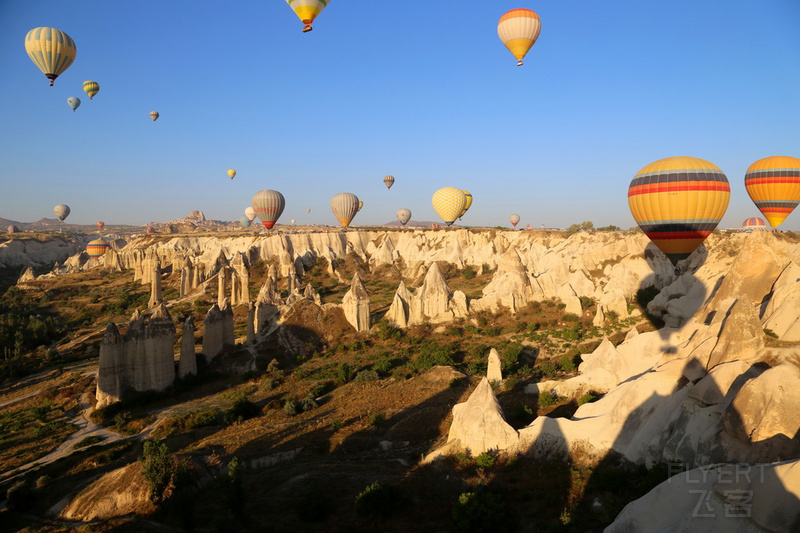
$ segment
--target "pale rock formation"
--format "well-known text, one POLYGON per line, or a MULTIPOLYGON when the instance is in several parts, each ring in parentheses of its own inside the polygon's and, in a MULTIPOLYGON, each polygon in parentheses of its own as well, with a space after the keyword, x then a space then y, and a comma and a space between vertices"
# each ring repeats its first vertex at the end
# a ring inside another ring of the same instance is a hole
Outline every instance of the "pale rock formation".
POLYGON ((492 348, 490 351, 488 358, 487 373, 487 378, 490 383, 499 383, 503 381, 501 360, 496 349, 492 348))
POLYGON ((28 265, 22 272, 19 277, 17 281, 17 285, 23 288, 26 283, 35 280, 36 278, 32 265, 28 265))
POLYGON ((256 339, 255 321, 256 311, 256 306, 254 302, 250 302, 248 305, 247 326, 246 333, 246 341, 249 345, 255 343, 256 339))
POLYGON ((60 514, 60 518, 71 521, 101 521, 128 515, 154 512, 157 508, 150 500, 150 486, 142 474, 142 465, 137 461, 131 464, 107 473, 92 483, 69 502, 60 514))
POLYGON ((762 320, 763 326, 773 332, 781 341, 795 342, 800 341, 800 315, 797 311, 800 306, 800 265, 792 261, 777 279, 773 287, 772 294, 763 311, 762 320))
POLYGON ((148 307, 153 308, 155 307, 163 301, 162 296, 162 290, 161 267, 162 266, 157 262, 151 276, 151 292, 148 307))
POLYGON ((474 311, 483 310, 488 310, 492 312, 498 312, 501 306, 506 308, 513 313, 534 299, 534 293, 526 270, 516 250, 511 249, 502 255, 498 267, 491 280, 482 290, 482 298, 471 302, 471 306, 474 311))
POLYGON ((100 350, 98 362, 98 368, 96 398, 98 407, 110 404, 120 400, 128 383, 126 375, 125 356, 125 345, 117 327, 113 322, 109 322, 100 345, 100 350))
POLYGON ((217 273, 218 280, 218 284, 217 307, 222 308, 223 304, 226 299, 225 293, 227 284, 227 267, 221 266, 217 273))
POLYGON ((395 294, 391 305, 384 317, 385 319, 401 328, 406 328, 409 323, 409 303, 412 297, 405 285, 403 281, 401 281, 395 294))
POLYGON ((147 356, 149 374, 149 383, 147 389, 160 391, 166 388, 174 382, 175 371, 173 347, 175 338, 175 327, 166 306, 162 302, 154 310, 147 325, 145 345, 145 352, 147 356))
POLYGON ((515 450, 519 442, 518 433, 506 422, 495 395, 487 378, 483 378, 466 402, 453 406, 453 420, 448 436, 447 442, 443 448, 434 452, 426 457, 425 462, 431 461, 444 454, 464 450, 475 456, 488 451, 499 449, 504 451, 515 450))
POLYGON ((224 331, 223 320, 221 315, 219 306, 215 303, 208 311, 204 320, 204 327, 202 347, 202 354, 206 357, 206 361, 210 363, 214 358, 222 352, 223 348, 224 331))
POLYGON ((223 346, 234 346, 235 342, 233 312, 230 302, 225 298, 220 309, 220 316, 222 324, 222 338, 223 346))
POLYGON ((192 263, 188 256, 185 256, 181 270, 180 292, 179 293, 180 297, 184 297, 193 291, 196 286, 195 284, 195 277, 194 268, 192 263))
POLYGON ((800 461, 794 460, 777 463, 753 465, 721 464, 697 468, 674 475, 641 498, 630 503, 623 509, 612 524, 605 529, 605 533, 645 533, 653 531, 678 531, 686 533, 704 533, 712 531, 723 531, 729 533, 748 533, 761 532, 792 533, 800 530, 800 461))
POLYGON ((667 326, 674 327, 680 327, 700 309, 708 295, 705 285, 690 273, 685 273, 677 278, 674 282, 661 290, 648 304, 647 309, 650 314, 661 317, 667 326))
POLYGON ((596 307, 596 311, 593 319, 592 324, 597 327, 601 327, 605 322, 605 313, 603 309, 602 305, 598 304, 596 307))
POLYGON ((115 249, 108 248, 104 255, 104 262, 105 266, 109 271, 114 272, 122 272, 123 268, 119 255, 115 249))
POLYGON ((245 254, 241 253, 235 253, 232 264, 234 276, 233 278, 236 282, 236 291, 232 289, 231 300, 233 306, 235 301, 235 303, 242 303, 246 304, 250 303, 249 286, 249 272, 245 254))
POLYGON ((315 303, 320 306, 322 305, 321 298, 319 294, 309 282, 303 290, 303 297, 315 303))
POLYGON ((276 291, 274 277, 268 276, 259 292, 256 302, 256 307, 255 330, 256 334, 263 337, 270 328, 270 324, 274 322, 278 314, 278 307, 282 302, 276 291))
POLYGON ((343 297, 342 307, 346 318, 357 332, 365 332, 370 330, 370 311, 369 306, 370 300, 370 296, 359 275, 355 273, 352 280, 350 289, 343 297))
POLYGON ((195 348, 195 340, 194 333, 195 329, 193 317, 190 315, 185 321, 183 326, 182 333, 181 350, 178 368, 178 377, 183 378, 190 374, 197 374, 197 370, 195 348))
POLYGON ((567 282, 559 288, 556 296, 565 304, 565 312, 568 313, 574 314, 580 317, 582 314, 582 307, 579 298, 571 286, 567 282))

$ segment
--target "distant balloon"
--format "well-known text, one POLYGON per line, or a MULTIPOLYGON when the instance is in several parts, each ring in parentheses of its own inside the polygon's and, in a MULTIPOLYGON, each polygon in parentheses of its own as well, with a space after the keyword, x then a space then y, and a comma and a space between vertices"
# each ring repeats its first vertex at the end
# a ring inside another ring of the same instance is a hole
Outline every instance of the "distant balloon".
POLYGON ((473 199, 472 194, 465 190, 461 192, 463 192, 465 196, 465 205, 462 211, 459 215, 459 219, 464 216, 471 206, 473 201, 473 199))
POLYGON ((70 66, 76 57, 76 46, 73 40, 65 32, 49 27, 38 27, 29 31, 25 38, 26 51, 31 59, 50 81, 50 86, 54 85, 54 80, 70 66))
POLYGON ((83 90, 89 95, 90 99, 94 99, 92 97, 98 93, 100 88, 99 84, 95 81, 85 81, 83 84, 83 90))
POLYGON ((158 119, 160 115, 159 114, 157 111, 151 111, 149 114, 149 115, 154 122, 158 119))
POLYGON ((302 30, 304 32, 308 32, 313 30, 311 25, 315 19, 331 0, 286 0, 288 5, 290 6, 305 26, 302 30))
POLYGON ((231 180, 235 177, 237 172, 236 171, 235 169, 229 169, 227 172, 227 173, 231 180))
POLYGON ((517 214, 513 214, 509 216, 509 220, 512 225, 512 226, 516 227, 521 217, 517 214))
POLYGON ((759 217, 752 217, 745 220, 742 225, 742 229, 759 229, 766 228, 767 224, 765 220, 759 217))
POLYGON ((635 220, 652 242, 669 258, 673 265, 689 256, 707 237, 716 227, 726 211, 730 197, 730 185, 724 173, 715 165, 702 159, 691 157, 671 157, 657 161, 646 166, 635 175, 629 186, 628 197, 629 206, 635 220))
POLYGON ((307 213, 310 213, 312 211, 309 207, 309 209, 307 209, 307 213))
POLYGON ((395 181, 394 177, 390 175, 388 175, 383 178, 383 182, 389 190, 391 188, 395 181))
POLYGON ((105 240, 101 239, 98 239, 91 241, 87 244, 86 251, 90 257, 95 258, 103 256, 108 248, 109 248, 109 244, 105 240))
POLYGON ((296 220, 295 219, 291 219, 290 222, 293 225, 295 225, 296 220))
POLYGON ((283 196, 280 192, 273 190, 263 190, 256 193, 252 199, 252 205, 256 214, 266 229, 271 229, 283 212, 285 205, 285 200, 283 196))
POLYGON ((70 97, 66 100, 70 108, 72 108, 73 112, 81 105, 81 102, 79 98, 75 97, 70 97))
POLYGON ((360 211, 363 207, 364 204, 363 201, 359 200, 358 205, 358 211, 360 211))
POLYGON ((351 193, 338 193, 332 197, 330 204, 332 211, 336 218, 343 227, 348 227, 355 215, 358 211, 360 202, 357 196, 351 193))
POLYGON ((433 208, 442 219, 449 227, 465 210, 466 201, 466 196, 463 190, 453 187, 445 187, 438 190, 433 194, 432 201, 433 208))
POLYGON ((97 224, 97 226, 99 230, 103 230, 105 225, 106 224, 102 221, 98 221, 97 224))
POLYGON ((501 17, 497 27, 498 35, 503 43, 517 60, 517 66, 523 65, 523 58, 534 44, 538 38, 541 28, 541 22, 538 15, 535 12, 528 9, 519 8, 510 10, 501 17))
POLYGON ((750 197, 768 221, 772 227, 778 227, 792 212, 800 202, 800 159, 789 156, 772 156, 755 161, 747 170, 745 176, 745 187, 750 197))
POLYGON ((256 213, 253 207, 252 206, 248 206, 244 211, 245 216, 251 221, 256 217, 256 213))
POLYGON ((244 216, 240 217, 239 221, 242 227, 250 227, 251 223, 251 221, 247 216, 244 216))
POLYGON ((412 214, 410 210, 406 208, 401 208, 396 212, 396 216, 398 220, 404 227, 411 218, 412 214))
POLYGON ((54 207, 54 213, 60 221, 65 220, 69 215, 71 211, 68 205, 60 204, 54 207))

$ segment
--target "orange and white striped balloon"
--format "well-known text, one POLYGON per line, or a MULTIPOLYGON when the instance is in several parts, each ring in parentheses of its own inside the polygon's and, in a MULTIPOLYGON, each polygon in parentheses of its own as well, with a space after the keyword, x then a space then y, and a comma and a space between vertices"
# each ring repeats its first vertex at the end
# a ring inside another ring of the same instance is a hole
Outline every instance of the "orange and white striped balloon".
POLYGON ((541 27, 541 22, 538 15, 534 11, 522 8, 510 10, 501 17, 498 23, 497 31, 501 41, 515 57, 518 61, 516 65, 520 66, 524 63, 521 61, 536 41, 540 33, 541 27))

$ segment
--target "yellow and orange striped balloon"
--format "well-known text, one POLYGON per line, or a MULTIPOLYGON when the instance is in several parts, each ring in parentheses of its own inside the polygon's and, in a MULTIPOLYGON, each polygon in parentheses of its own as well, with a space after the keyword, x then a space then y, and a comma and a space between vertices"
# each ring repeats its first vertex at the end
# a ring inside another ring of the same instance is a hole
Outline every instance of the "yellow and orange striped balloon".
POLYGON ((724 173, 715 165, 702 159, 691 157, 671 157, 656 161, 642 168, 631 181, 628 192, 629 206, 635 220, 649 238, 670 260, 674 265, 680 260, 687 258, 707 237, 716 227, 726 211, 730 197, 730 185, 724 173))
POLYGON ((772 156, 755 161, 747 170, 745 176, 745 186, 748 194, 772 227, 778 227, 797 206, 800 201, 800 159, 789 156, 772 156))
POLYGON ((750 217, 743 222, 742 227, 744 229, 757 229, 766 228, 766 221, 759 217, 750 217))
POLYGON ((518 61, 516 65, 520 66, 524 63, 522 60, 536 41, 540 33, 541 27, 541 22, 538 15, 534 11, 527 9, 520 8, 510 10, 500 18, 497 29, 499 38, 518 61))
POLYGON ((108 242, 102 239, 98 239, 90 241, 87 245, 86 251, 89 256, 93 258, 100 257, 104 255, 109 246, 108 242))
POLYGON ((327 5, 330 0, 286 0, 288 5, 292 8, 295 13, 300 19, 304 25, 303 32, 307 32, 313 29, 311 25, 315 19, 327 5))

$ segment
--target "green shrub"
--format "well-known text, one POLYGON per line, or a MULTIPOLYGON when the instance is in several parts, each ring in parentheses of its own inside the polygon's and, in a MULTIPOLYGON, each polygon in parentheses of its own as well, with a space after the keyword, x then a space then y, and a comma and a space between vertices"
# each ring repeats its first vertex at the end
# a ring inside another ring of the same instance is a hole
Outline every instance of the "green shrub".
POLYGON ((172 461, 166 444, 153 439, 148 439, 144 441, 143 452, 138 460, 142 463, 143 475, 150 487, 150 500, 157 503, 163 500, 165 488, 166 489, 172 476, 173 470, 172 461))
POLYGON ((538 397, 538 403, 540 407, 549 407, 555 405, 559 400, 558 396, 553 390, 540 393, 538 397))
POLYGON ((348 363, 343 362, 337 367, 336 374, 336 378, 335 380, 337 385, 343 385, 352 380, 354 376, 354 371, 348 363))
POLYGON ((487 470, 494 466, 495 459, 490 453, 484 452, 475 457, 476 464, 478 467, 487 470))
POLYGON ((501 495, 493 493, 487 490, 476 492, 462 493, 452 508, 452 517, 455 523, 456 530, 460 532, 508 532, 512 530, 514 524, 504 499, 501 495))
POLYGON ((297 405, 295 401, 291 399, 286 399, 283 406, 283 412, 289 416, 293 416, 297 414, 297 405))
POLYGON ((364 491, 357 495, 355 501, 357 511, 360 516, 370 517, 384 519, 399 511, 402 506, 403 495, 400 489, 397 485, 380 483, 376 481, 366 487, 364 491))
POLYGON ((318 408, 318 405, 315 399, 312 395, 308 395, 302 399, 299 403, 299 407, 303 412, 318 408))
POLYGON ((372 413, 370 416, 370 423, 373 427, 378 428, 382 427, 386 421, 385 416, 381 413, 372 413))
POLYGON ((575 358, 572 354, 568 353, 563 355, 558 359, 558 364, 561 369, 566 372, 571 372, 576 369, 575 358))
POLYGON ((231 408, 226 414, 226 420, 228 423, 239 422, 261 415, 261 409, 258 405, 251 401, 243 394, 237 397, 236 397, 231 408))
POLYGON ((94 445, 99 443, 103 441, 105 437, 97 435, 89 436, 84 438, 77 443, 73 447, 74 449, 78 449, 94 445))
POLYGON ((577 405, 580 406, 584 404, 589 403, 596 401, 599 398, 597 397, 591 393, 586 393, 579 397, 577 401, 577 405))
POLYGON ((384 356, 375 361, 372 366, 372 369, 380 374, 385 375, 391 371, 394 366, 392 362, 388 357, 384 356))
POLYGON ((194 429, 207 426, 212 426, 218 424, 219 412, 215 409, 210 408, 190 413, 184 418, 184 427, 188 429, 194 429))
POLYGON ((340 430, 344 425, 343 421, 340 419, 334 419, 331 423, 331 427, 334 432, 340 430))
POLYGON ((475 270, 474 270, 472 266, 467 266, 464 271, 463 274, 464 279, 469 280, 473 279, 475 278, 477 274, 475 270))
POLYGON ((358 382, 362 382, 375 381, 379 379, 378 373, 374 370, 362 370, 356 374, 354 381, 358 382))

